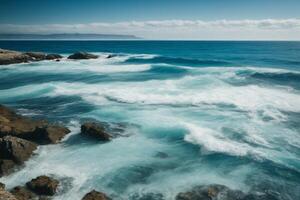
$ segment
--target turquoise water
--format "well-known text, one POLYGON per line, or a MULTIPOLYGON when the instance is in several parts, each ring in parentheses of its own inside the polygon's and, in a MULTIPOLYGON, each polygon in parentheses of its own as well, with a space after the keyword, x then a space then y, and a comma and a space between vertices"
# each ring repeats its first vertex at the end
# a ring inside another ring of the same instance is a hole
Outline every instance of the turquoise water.
POLYGON ((26 163, 26 167, 10 176, 0 179, 7 184, 9 188, 25 183, 30 179, 42 174, 54 175, 62 181, 61 187, 55 199, 79 199, 86 193, 93 189, 105 192, 116 199, 174 199, 177 193, 197 185, 210 184, 220 184, 247 192, 267 192, 281 200, 296 200, 300 198, 300 42, 206 42, 184 41, 20 41, 0 41, 0 47, 7 49, 41 51, 67 55, 79 50, 92 52, 101 56, 95 60, 72 61, 64 59, 60 62, 45 61, 41 62, 0 66, 0 103, 13 107, 20 113, 36 118, 46 118, 53 122, 63 123, 73 131, 61 144, 40 147, 34 157, 26 163), (99 143, 83 137, 79 134, 81 122, 93 119, 101 121, 117 136, 113 141, 106 143, 99 143), (105 58, 109 54, 116 55, 110 59, 105 58))

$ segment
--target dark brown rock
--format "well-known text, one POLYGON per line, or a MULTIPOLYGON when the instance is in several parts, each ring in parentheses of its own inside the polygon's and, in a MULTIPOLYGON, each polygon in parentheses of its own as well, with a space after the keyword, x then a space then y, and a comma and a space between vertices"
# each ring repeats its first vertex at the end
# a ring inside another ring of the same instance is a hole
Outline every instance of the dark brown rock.
POLYGON ((16 165, 16 163, 14 161, 10 160, 6 160, 0 159, 0 177, 6 175, 7 175, 12 172, 13 172, 13 170, 16 165))
POLYGON ((0 182, 0 191, 1 189, 4 190, 6 186, 5 185, 4 183, 0 182))
POLYGON ((55 194, 58 186, 59 185, 59 181, 55 179, 51 178, 47 176, 40 176, 36 178, 31 180, 31 181, 26 183, 26 186, 31 190, 37 194, 40 195, 46 195, 51 196, 55 194))
POLYGON ((19 63, 28 62, 30 60, 30 56, 27 55, 20 52, 8 50, 0 49, 0 65, 12 64, 19 63))
POLYGON ((19 200, 29 200, 36 199, 37 197, 36 195, 25 187, 19 186, 18 186, 14 188, 9 192, 12 194, 19 200))
POLYGON ((110 198, 105 194, 104 193, 93 190, 93 191, 90 192, 85 195, 82 199, 83 200, 110 200, 110 198))
POLYGON ((70 130, 64 127, 56 125, 52 125, 45 121, 41 120, 34 120, 17 114, 12 110, 4 106, 0 105, 0 137, 8 135, 17 137, 32 141, 41 144, 51 144, 59 142, 64 136, 70 132, 70 130))
POLYGON ((103 127, 97 123, 91 122, 86 122, 88 123, 84 123, 81 127, 81 133, 88 136, 95 138, 102 141, 108 141, 110 140, 112 136, 105 131, 104 127, 103 127))
POLYGON ((21 164, 29 158, 32 154, 35 149, 36 151, 37 146, 35 143, 19 138, 11 136, 6 136, 2 138, 0 138, 0 159, 4 159, 11 160, 18 164, 21 164))
POLYGON ((73 54, 68 57, 68 59, 95 59, 99 57, 96 55, 85 52, 77 52, 73 54))
POLYGON ((17 200, 14 196, 13 194, 12 196, 12 194, 8 192, 3 189, 0 188, 0 200, 17 200))
POLYGON ((40 128, 39 126, 35 131, 33 137, 32 137, 34 141, 38 142, 40 144, 53 144, 57 143, 70 132, 70 130, 64 127, 53 125, 48 125, 40 128))
POLYGON ((64 58, 60 55, 58 54, 47 54, 45 58, 47 60, 52 60, 64 58))

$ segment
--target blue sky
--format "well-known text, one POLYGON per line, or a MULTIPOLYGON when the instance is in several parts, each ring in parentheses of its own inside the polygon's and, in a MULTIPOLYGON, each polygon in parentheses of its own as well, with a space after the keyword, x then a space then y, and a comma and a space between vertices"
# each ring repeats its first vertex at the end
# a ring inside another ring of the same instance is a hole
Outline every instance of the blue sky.
POLYGON ((267 35, 267 29, 272 28, 270 39, 297 39, 297 34, 299 30, 300 8, 300 0, 0 0, 0 32, 39 32, 43 33, 52 32, 72 32, 117 33, 119 28, 123 34, 138 34, 138 36, 149 38, 168 38, 199 39, 220 38, 223 34, 216 34, 223 30, 224 39, 228 38, 225 34, 237 35, 245 28, 244 24, 251 28, 257 32, 250 32, 247 36, 243 36, 243 34, 249 32, 249 29, 245 30, 241 37, 257 39, 264 39, 267 35), (236 32, 232 33, 230 32, 236 28, 236 32), (141 24, 132 24, 132 22, 137 22, 141 24), (274 30, 279 33, 274 35, 274 30), (264 31, 261 34, 262 27, 264 31), (162 26, 161 30, 158 26, 162 26))

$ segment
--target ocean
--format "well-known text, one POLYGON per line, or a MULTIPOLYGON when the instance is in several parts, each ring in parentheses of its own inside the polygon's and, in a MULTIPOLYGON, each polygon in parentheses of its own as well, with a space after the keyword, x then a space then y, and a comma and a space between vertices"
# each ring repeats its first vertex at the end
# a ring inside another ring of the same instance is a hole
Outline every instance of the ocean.
POLYGON ((140 199, 147 200, 173 199, 180 192, 188 190, 197 185, 219 184, 248 193, 268 193, 280 200, 300 200, 300 42, 167 41, 0 41, 0 48, 24 51, 38 51, 61 54, 67 56, 77 51, 85 51, 99 55, 98 59, 72 61, 65 58, 59 62, 47 61, 0 66, 0 103, 16 109, 21 114, 35 118, 43 118, 55 123, 62 123, 73 131, 60 144, 40 146, 34 157, 27 161, 25 167, 11 175, 0 179, 9 188, 23 184, 39 175, 48 174, 59 178, 62 184, 55 200, 72 200, 79 199, 85 194, 93 189, 103 191, 116 199, 140 199), (80 124, 90 120, 97 120, 104 124, 117 137, 109 142, 98 142, 83 137, 80 133, 80 124), (105 58, 111 54, 112 58, 105 58))

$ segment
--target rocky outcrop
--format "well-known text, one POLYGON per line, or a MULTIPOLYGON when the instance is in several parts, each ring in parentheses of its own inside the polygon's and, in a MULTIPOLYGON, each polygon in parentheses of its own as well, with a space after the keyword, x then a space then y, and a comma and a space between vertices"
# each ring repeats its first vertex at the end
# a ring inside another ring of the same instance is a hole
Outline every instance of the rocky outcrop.
POLYGON ((19 138, 11 136, 6 136, 2 138, 0 138, 0 150, 1 154, 0 155, 0 159, 5 160, 11 160, 18 164, 21 164, 29 158, 32 154, 35 149, 36 151, 37 146, 35 143, 19 138))
POLYGON ((39 52, 24 52, 26 53, 21 52, 8 50, 0 49, 0 65, 4 65, 11 64, 28 62, 33 61, 50 60, 54 60, 62 58, 63 57, 57 54, 47 54, 39 52))
POLYGON ((27 53, 23 53, 29 56, 32 60, 33 61, 38 61, 45 60, 46 58, 46 54, 41 52, 25 52, 27 53))
POLYGON ((53 144, 58 142, 65 136, 71 131, 64 127, 56 125, 49 124, 48 122, 41 120, 34 120, 17 114, 12 110, 4 106, 0 105, 0 138, 8 135, 17 137, 35 142, 39 144, 53 144))
POLYGON ((19 200, 29 200, 36 199, 37 197, 37 195, 32 192, 25 187, 21 186, 18 186, 14 188, 9 192, 12 194, 19 200))
POLYGON ((26 140, 11 136, 6 136, 2 138, 0 138, 0 176, 6 175, 12 172, 15 165, 20 165, 24 163, 32 155, 34 150, 36 150, 37 146, 35 143, 26 140))
POLYGON ((63 58, 61 55, 57 54, 47 54, 45 58, 47 60, 56 60, 57 61, 59 59, 63 58))
POLYGON ((77 52, 73 54, 68 57, 68 59, 95 59, 99 57, 96 55, 85 52, 77 52))
POLYGON ((4 106, 0 105, 0 176, 6 175, 12 172, 15 166, 23 164, 27 160, 28 160, 33 153, 33 151, 37 148, 37 144, 53 144, 59 142, 64 136, 70 132, 70 130, 64 127, 56 125, 49 124, 48 122, 41 120, 34 120, 17 114, 12 110, 4 106))
POLYGON ((55 194, 57 190, 59 183, 59 181, 55 179, 51 178, 47 176, 40 176, 36 178, 31 180, 31 181, 26 183, 26 185, 30 190, 39 195, 46 195, 51 196, 55 194))
POLYGON ((30 56, 27 55, 20 52, 7 50, 0 49, 0 65, 2 65, 18 63, 28 62, 30 60, 30 56))
POLYGON ((113 137, 105 131, 104 127, 97 123, 93 122, 86 122, 88 123, 84 123, 81 127, 81 133, 90 137, 96 138, 97 139, 101 141, 108 141, 113 137))
POLYGON ((90 192, 85 195, 82 199, 83 200, 110 200, 110 198, 105 194, 101 192, 99 192, 95 190, 94 190, 90 192))

